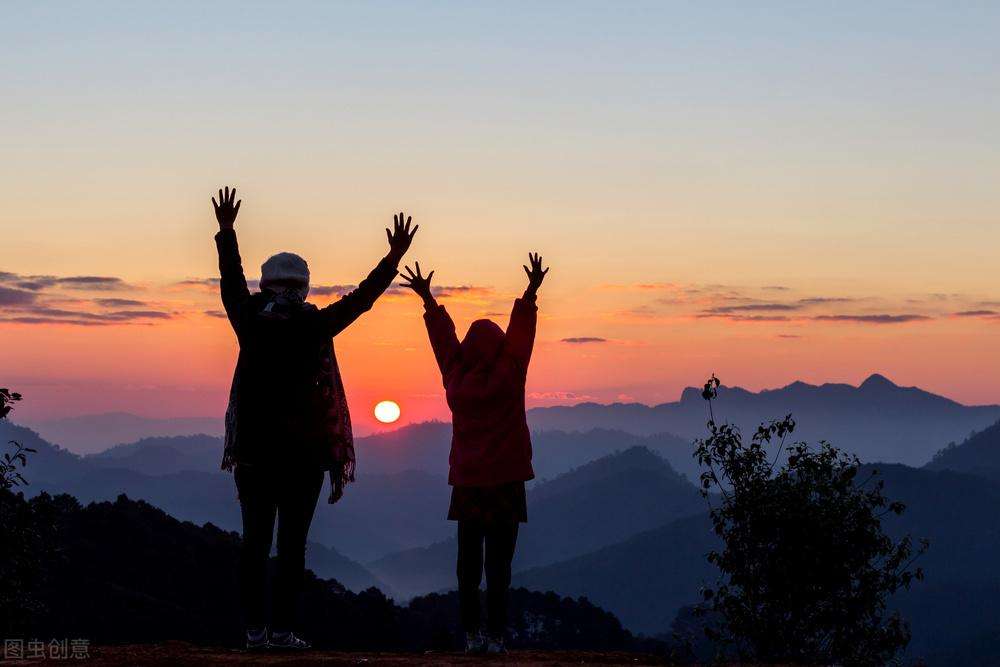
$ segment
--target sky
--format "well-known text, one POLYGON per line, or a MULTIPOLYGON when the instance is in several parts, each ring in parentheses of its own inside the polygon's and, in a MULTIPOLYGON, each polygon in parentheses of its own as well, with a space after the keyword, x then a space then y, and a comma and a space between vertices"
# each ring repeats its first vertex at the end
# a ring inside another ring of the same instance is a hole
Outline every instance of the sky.
MULTIPOLYGON (((272 252, 297 251, 311 263, 314 302, 324 306, 362 278, 386 251, 384 231, 395 211, 406 210, 421 226, 408 258, 431 269, 461 333, 479 316, 504 320, 526 281, 521 265, 537 250, 552 269, 540 293, 540 324, 528 385, 529 405, 622 401, 665 402, 715 372, 727 384, 761 390, 795 381, 858 383, 873 371, 969 403, 1000 403, 1000 285, 995 262, 1000 232, 1000 5, 993 3, 588 3, 283 3, 8 2, 0 4, 0 382, 26 395, 16 414, 33 420, 118 410, 156 417, 221 415, 237 350, 217 296, 212 192, 235 184, 243 201, 237 228, 249 278, 272 252)), ((416 296, 395 289, 335 341, 355 420, 369 430, 376 401, 397 400, 405 422, 448 417, 416 296)))

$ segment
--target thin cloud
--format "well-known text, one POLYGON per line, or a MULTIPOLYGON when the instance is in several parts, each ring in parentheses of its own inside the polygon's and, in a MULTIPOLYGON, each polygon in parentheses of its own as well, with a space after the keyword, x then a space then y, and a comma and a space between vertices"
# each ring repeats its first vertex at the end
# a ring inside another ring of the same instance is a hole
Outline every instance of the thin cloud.
POLYGON ((569 337, 561 339, 562 343, 577 344, 605 343, 609 340, 599 337, 581 336, 583 337, 569 337))
POLYGON ((783 315, 759 315, 732 313, 701 313, 696 316, 701 319, 714 318, 724 319, 728 321, 737 322, 788 322, 793 318, 783 315))
POLYGON ((968 310, 966 311, 960 311, 953 314, 954 317, 969 317, 973 318, 980 317, 994 317, 1000 315, 996 310, 968 310))
POLYGON ((103 307, 122 308, 145 306, 146 302, 138 300, 121 298, 99 298, 94 300, 94 302, 103 307))
POLYGON ((98 312, 78 311, 39 305, 32 305, 27 307, 17 308, 14 315, 0 318, 0 321, 27 324, 68 324, 94 326, 99 325, 126 324, 137 323, 148 324, 155 320, 161 321, 174 318, 174 314, 169 312, 154 310, 119 310, 107 312, 98 312))
POLYGON ((310 295, 323 296, 341 296, 352 291, 357 288, 357 285, 351 284, 347 284, 343 285, 310 285, 309 291, 310 295))
POLYGON ((754 303, 750 304, 744 304, 712 307, 703 313, 707 315, 714 315, 749 312, 792 311, 801 309, 802 305, 797 304, 779 303, 754 303))
POLYGON ((596 400, 594 396, 566 391, 550 391, 548 392, 530 392, 527 396, 527 398, 535 400, 579 401, 596 400))
POLYGON ((128 289, 132 287, 120 278, 104 276, 71 276, 71 277, 56 278, 56 284, 72 289, 87 290, 110 291, 128 289))
POLYGON ((175 282, 174 285, 180 287, 218 287, 220 282, 220 278, 194 278, 190 279, 187 279, 175 282))
POLYGON ((60 287, 73 290, 94 291, 115 291, 135 288, 119 277, 109 276, 80 275, 74 276, 34 275, 23 275, 10 272, 0 272, 0 281, 21 289, 38 292, 47 289, 60 287))
POLYGON ((797 303, 803 305, 819 305, 856 302, 858 299, 845 297, 810 297, 806 298, 798 299, 797 303))
POLYGON ((848 322, 868 324, 894 324, 926 321, 934 319, 930 316, 915 314, 837 314, 833 315, 818 315, 811 318, 816 321, 841 322, 848 322))
POLYGON ((478 296, 484 296, 491 295, 493 291, 491 287, 468 285, 462 285, 452 286, 445 285, 432 287, 432 293, 435 297, 442 298, 454 297, 459 295, 478 296))
POLYGON ((14 306, 27 305, 32 303, 38 298, 34 292, 25 290, 0 286, 0 306, 14 306))

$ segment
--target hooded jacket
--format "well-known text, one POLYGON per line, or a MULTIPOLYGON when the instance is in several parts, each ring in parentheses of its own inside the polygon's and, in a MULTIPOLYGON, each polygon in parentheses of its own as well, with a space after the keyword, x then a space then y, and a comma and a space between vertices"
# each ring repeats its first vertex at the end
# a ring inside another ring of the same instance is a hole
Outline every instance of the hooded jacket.
POLYGON ((437 305, 427 308, 424 317, 432 347, 442 376, 448 404, 452 412, 453 435, 449 460, 449 484, 456 486, 490 486, 533 479, 531 440, 525 413, 525 383, 536 330, 537 310, 534 297, 515 300, 507 332, 489 320, 475 320, 461 344, 457 339, 455 325, 444 307, 437 305))
POLYGON ((397 275, 396 266, 388 260, 382 260, 357 289, 324 308, 282 299, 269 289, 251 294, 247 286, 234 230, 221 230, 215 237, 219 255, 220 287, 224 308, 239 342, 239 352, 226 418, 226 443, 222 469, 231 469, 234 464, 268 465, 273 468, 306 466, 330 471, 335 486, 354 480, 353 438, 350 417, 333 345, 332 338, 370 308, 397 275))

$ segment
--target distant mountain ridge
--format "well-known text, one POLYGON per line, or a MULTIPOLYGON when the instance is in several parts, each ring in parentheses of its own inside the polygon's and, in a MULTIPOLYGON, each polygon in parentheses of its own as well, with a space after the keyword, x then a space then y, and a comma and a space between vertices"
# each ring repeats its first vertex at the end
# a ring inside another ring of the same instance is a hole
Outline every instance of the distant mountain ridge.
POLYGON ((206 434, 212 436, 221 436, 224 428, 222 415, 215 417, 150 418, 124 412, 110 412, 45 420, 28 420, 23 423, 37 432, 48 441, 56 443, 76 453, 85 454, 97 453, 117 444, 133 442, 146 438, 206 434))
POLYGON ((961 443, 952 443, 938 452, 925 468, 932 470, 951 470, 981 476, 1000 481, 1000 421, 971 435, 961 443))
MULTIPOLYGON (((970 432, 985 428, 1000 419, 1000 405, 968 406, 914 387, 900 387, 882 375, 873 374, 858 386, 831 383, 820 385, 795 382, 778 389, 753 392, 737 387, 722 386, 714 406, 716 419, 737 424, 746 432, 751 432, 760 422, 791 414, 801 426, 795 433, 795 438, 814 441, 824 439, 869 461, 889 461, 915 466, 923 465, 947 442, 964 439, 970 432)), ((703 436, 709 411, 699 389, 689 387, 683 391, 679 401, 657 405, 584 403, 573 406, 536 408, 529 411, 529 422, 534 430, 586 430, 596 428, 616 429, 635 434, 672 433, 686 440, 703 436)))

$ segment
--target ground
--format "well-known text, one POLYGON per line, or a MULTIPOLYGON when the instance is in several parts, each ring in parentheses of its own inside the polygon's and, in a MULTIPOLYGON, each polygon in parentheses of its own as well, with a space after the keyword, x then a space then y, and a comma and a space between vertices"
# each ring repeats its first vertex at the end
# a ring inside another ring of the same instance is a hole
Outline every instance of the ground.
POLYGON ((320 651, 290 654, 284 653, 250 653, 231 649, 198 646, 183 642, 168 642, 160 644, 126 645, 116 646, 91 646, 89 653, 91 660, 81 661, 86 665, 129 667, 133 665, 158 665, 173 667, 200 666, 210 664, 235 665, 279 665, 283 667, 317 665, 471 665, 483 662, 498 665, 542 665, 546 666, 591 664, 598 665, 627 665, 638 666, 667 664, 664 660, 653 656, 630 653, 572 651, 513 651, 505 656, 493 657, 480 656, 472 657, 457 653, 359 653, 320 651))

